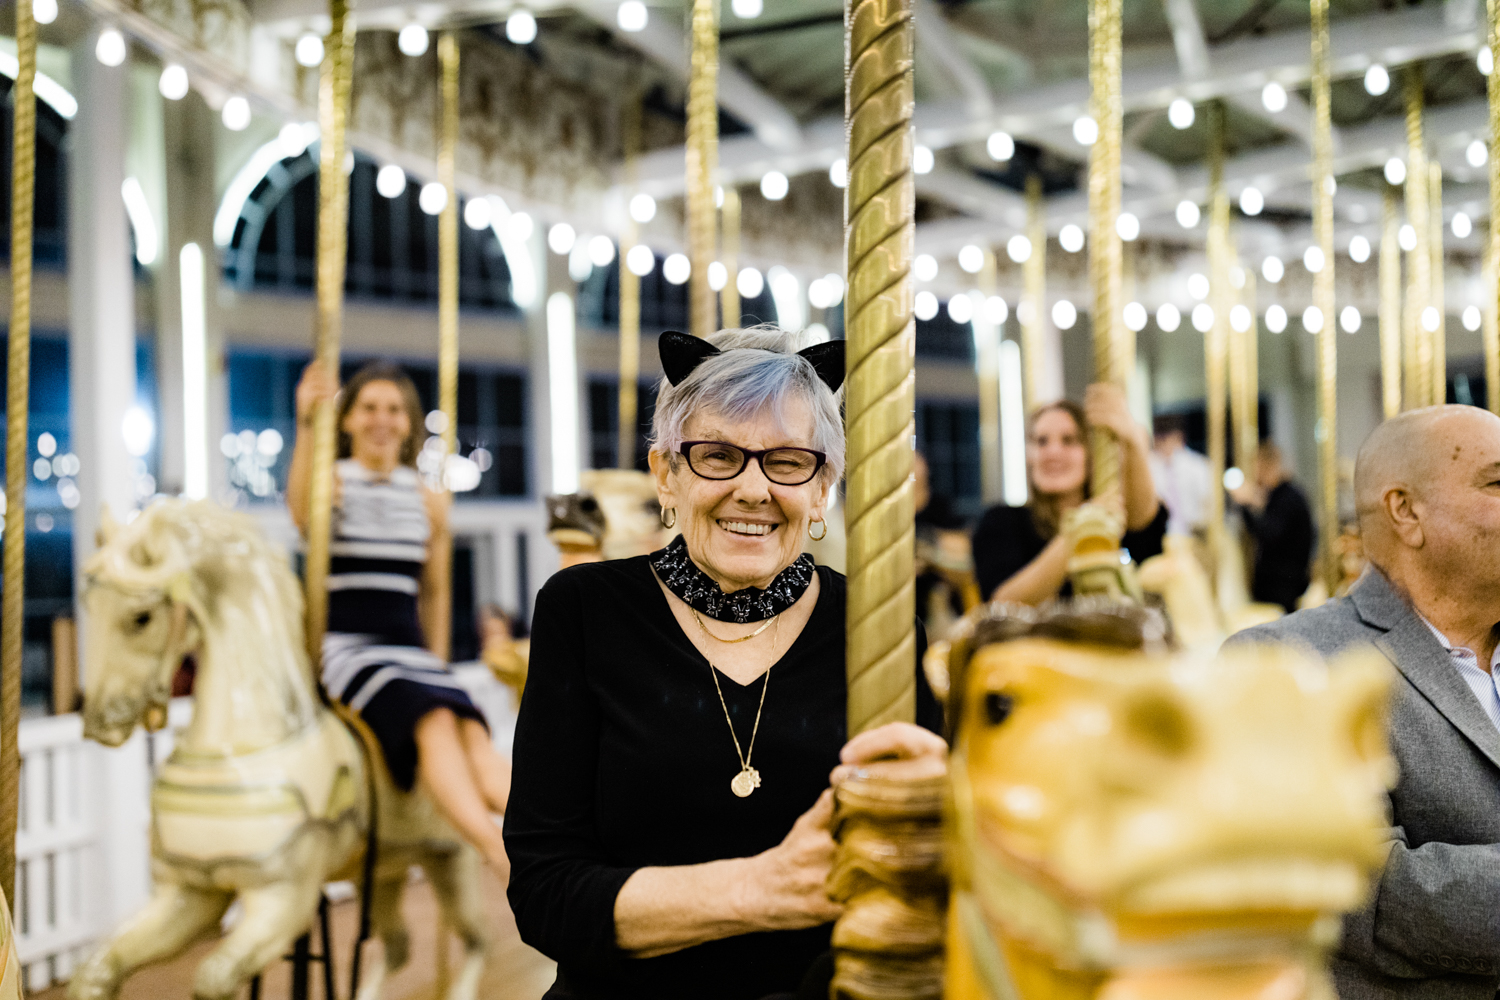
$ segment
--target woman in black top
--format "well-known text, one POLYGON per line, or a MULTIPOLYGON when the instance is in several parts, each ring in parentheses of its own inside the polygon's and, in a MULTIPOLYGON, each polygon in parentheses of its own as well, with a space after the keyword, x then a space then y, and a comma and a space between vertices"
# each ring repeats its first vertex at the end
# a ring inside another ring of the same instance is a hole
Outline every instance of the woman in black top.
POLYGON ((1137 564, 1161 552, 1168 514, 1157 498, 1148 463, 1149 443, 1146 433, 1131 417, 1124 392, 1112 384, 1089 385, 1084 408, 1065 399, 1039 408, 1029 420, 1027 454, 1028 502, 1021 507, 998 506, 986 512, 975 529, 972 545, 977 581, 984 598, 1033 605, 1071 593, 1066 570, 1072 549, 1059 528, 1065 515, 1090 500, 1089 432, 1092 427, 1110 432, 1121 444, 1122 496, 1099 501, 1122 503, 1127 527, 1121 544, 1137 564))
MULTIPOLYGON (((558 980, 546 997, 747 1000, 796 991, 829 943, 829 923, 839 912, 823 889, 833 855, 830 782, 844 769, 877 757, 941 755, 947 748, 931 731, 899 722, 846 741, 845 580, 801 553, 805 532, 819 537, 830 489, 842 471, 844 441, 835 393, 845 370, 841 340, 790 354, 788 333, 763 329, 721 332, 705 341, 667 332, 659 343, 665 372, 653 419, 652 465, 666 522, 683 532, 669 547, 649 556, 578 566, 555 575, 539 593, 534 614, 530 670, 515 737, 513 787, 504 832, 513 867, 509 895, 523 939, 559 962, 558 980)), ((918 720, 935 731, 940 723, 937 707, 918 671, 918 720)))

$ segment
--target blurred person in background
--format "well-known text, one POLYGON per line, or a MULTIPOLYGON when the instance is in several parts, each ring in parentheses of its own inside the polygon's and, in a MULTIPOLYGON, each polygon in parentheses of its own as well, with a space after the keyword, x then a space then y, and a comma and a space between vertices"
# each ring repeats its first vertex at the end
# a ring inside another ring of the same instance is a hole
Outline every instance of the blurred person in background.
POLYGON ((1310 567, 1314 544, 1314 528, 1310 507, 1304 493, 1291 479, 1280 450, 1274 443, 1264 442, 1258 449, 1254 465, 1254 477, 1230 492, 1233 500, 1240 505, 1246 529, 1256 545, 1250 595, 1254 601, 1280 605, 1289 613, 1296 610, 1298 600, 1310 584, 1310 567))
POLYGON ((1067 570, 1073 544, 1062 529, 1067 515, 1091 499, 1089 432, 1094 428, 1109 432, 1121 445, 1121 494, 1101 501, 1122 505, 1126 531, 1120 544, 1137 564, 1161 553, 1168 515, 1157 497, 1148 462, 1148 433, 1132 418, 1123 388, 1100 382, 1088 387, 1085 406, 1064 400, 1042 406, 1031 415, 1027 433, 1028 500, 1024 506, 995 506, 984 514, 973 535, 973 556, 981 594, 987 599, 1035 605, 1072 593, 1067 570))
POLYGON ((1158 496, 1168 511, 1167 532, 1174 535, 1191 535, 1205 527, 1207 503, 1212 487, 1212 470, 1206 457, 1186 446, 1184 417, 1179 414, 1162 414, 1153 420, 1154 440, 1149 459, 1151 473, 1158 496))

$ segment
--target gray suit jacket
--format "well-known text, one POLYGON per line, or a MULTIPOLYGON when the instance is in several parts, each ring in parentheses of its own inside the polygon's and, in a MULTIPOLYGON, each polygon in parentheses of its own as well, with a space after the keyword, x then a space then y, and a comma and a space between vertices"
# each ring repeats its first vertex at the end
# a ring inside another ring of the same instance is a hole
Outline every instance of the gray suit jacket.
POLYGON ((1328 656, 1362 645, 1374 645, 1399 671, 1391 707, 1390 740, 1400 771, 1398 784, 1390 794, 1392 848, 1367 908, 1348 916, 1332 968, 1341 1000, 1494 1000, 1500 983, 1500 735, 1436 638, 1383 574, 1372 567, 1344 598, 1238 634, 1227 643, 1282 641, 1328 656))

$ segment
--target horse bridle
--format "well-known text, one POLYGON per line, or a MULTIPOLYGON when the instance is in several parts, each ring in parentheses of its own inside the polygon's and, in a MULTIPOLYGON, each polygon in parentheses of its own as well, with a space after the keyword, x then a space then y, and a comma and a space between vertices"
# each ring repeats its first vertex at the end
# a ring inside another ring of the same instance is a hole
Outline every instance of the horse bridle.
POLYGON ((189 573, 178 573, 165 587, 129 587, 115 582, 102 580, 92 573, 85 577, 85 593, 97 587, 107 588, 123 594, 167 604, 171 610, 169 626, 162 648, 157 657, 157 665, 146 685, 146 704, 140 720, 147 732, 158 732, 167 725, 172 682, 182 659, 182 652, 172 653, 181 645, 190 609, 187 599, 189 573))

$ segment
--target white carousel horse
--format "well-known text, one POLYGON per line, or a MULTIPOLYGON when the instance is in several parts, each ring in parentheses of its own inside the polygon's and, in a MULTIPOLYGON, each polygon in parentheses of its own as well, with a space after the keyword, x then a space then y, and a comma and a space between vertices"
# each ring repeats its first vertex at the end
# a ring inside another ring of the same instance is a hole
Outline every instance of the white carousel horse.
POLYGON ((377 753, 372 776, 356 736, 318 698, 305 650, 301 590, 282 553, 269 545, 253 521, 211 503, 168 500, 153 505, 125 527, 101 526, 101 550, 87 563, 86 736, 113 747, 125 742, 139 721, 154 730, 164 725, 173 675, 188 654, 196 660, 194 715, 156 777, 152 795, 153 896, 75 975, 68 990, 73 1000, 114 998, 124 978, 142 965, 171 958, 196 939, 216 934, 231 903, 240 903, 240 918, 196 970, 194 998, 230 998, 242 984, 280 957, 310 925, 325 881, 360 880, 373 791, 379 841, 371 904, 373 925, 384 943, 384 963, 361 985, 359 1000, 375 1000, 387 974, 405 964, 409 949, 399 903, 410 865, 421 864, 466 948, 464 967, 448 993, 449 1000, 473 1000, 488 946, 476 853, 440 818, 426 795, 398 792, 377 753))

